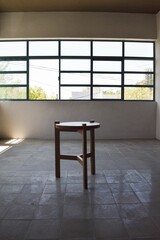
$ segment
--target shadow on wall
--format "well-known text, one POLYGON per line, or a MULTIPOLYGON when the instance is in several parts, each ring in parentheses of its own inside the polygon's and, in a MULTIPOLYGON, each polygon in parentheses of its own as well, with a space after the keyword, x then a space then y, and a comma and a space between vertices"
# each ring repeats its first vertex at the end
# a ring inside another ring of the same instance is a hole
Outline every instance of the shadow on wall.
POLYGON ((14 103, 8 102, 4 102, 1 104, 0 102, 0 138, 3 139, 21 138, 23 138, 19 132, 20 132, 20 123, 18 122, 19 116, 19 115, 21 115, 14 111, 13 104, 14 103), (19 129, 16 129, 17 133, 17 137, 15 134, 15 130, 14 128, 16 121, 19 129))
POLYGON ((32 120, 32 112, 28 112, 24 103, 20 104, 20 106, 16 107, 16 103, 14 102, 6 102, 8 101, 0 103, 0 115, 1 121, 0 119, 1 126, 1 130, 0 135, 1 139, 24 138, 26 137, 26 133, 28 126, 31 126, 32 128, 32 132, 34 127, 36 124, 37 123, 31 124, 31 120, 29 123, 27 120, 28 118, 30 121, 30 117, 32 120), (32 126, 33 125, 34 125, 33 128, 32 126))
POLYGON ((9 122, 9 118, 7 118, 6 110, 5 112, 3 108, 0 104, 0 139, 6 138, 10 138, 12 136, 6 135, 7 132, 11 132, 9 131, 8 131, 10 127, 8 126, 10 126, 9 122))

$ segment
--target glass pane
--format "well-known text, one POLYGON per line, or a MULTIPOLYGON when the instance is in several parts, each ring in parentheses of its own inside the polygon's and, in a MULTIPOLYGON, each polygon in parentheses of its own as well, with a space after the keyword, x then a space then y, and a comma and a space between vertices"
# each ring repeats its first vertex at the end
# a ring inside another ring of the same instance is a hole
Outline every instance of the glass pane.
POLYGON ((93 42, 93 56, 122 56, 122 42, 106 42, 101 41, 97 42, 93 42))
POLYGON ((62 41, 61 44, 61 55, 64 56, 89 56, 90 54, 90 42, 88 41, 84 42, 86 41, 62 41))
POLYGON ((68 60, 64 59, 62 60, 61 61, 61 70, 80 71, 90 71, 90 60, 78 60, 80 59, 68 60))
POLYGON ((76 85, 77 84, 81 84, 85 85, 86 84, 90 84, 90 74, 80 73, 61 73, 61 84, 72 84, 76 85))
POLYGON ((125 56, 138 57, 153 57, 153 45, 154 47, 153 43, 136 42, 125 42, 125 56))
POLYGON ((58 56, 58 41, 30 41, 29 44, 29 55, 32 56, 58 56))
POLYGON ((121 88, 119 87, 113 87, 115 88, 107 87, 94 87, 93 90, 93 98, 96 99, 121 99, 121 88))
POLYGON ((86 87, 61 87, 61 99, 64 100, 83 100, 90 99, 90 88, 86 87))
POLYGON ((124 90, 124 99, 127 100, 153 100, 153 88, 145 87, 125 87, 124 90))
POLYGON ((121 83, 121 75, 119 74, 93 74, 93 84, 98 85, 120 85, 121 83))
POLYGON ((0 64, 0 71, 5 71, 3 72, 8 71, 26 71, 26 65, 27 67, 26 61, 1 61, 0 64))
POLYGON ((125 60, 125 71, 137 71, 148 72, 152 72, 153 70, 153 61, 147 60, 125 60))
POLYGON ((26 74, 0 74, 0 83, 1 85, 12 84, 26 84, 26 74))
POLYGON ((146 74, 125 74, 124 77, 124 82, 127 86, 127 84, 130 85, 153 85, 153 74, 149 74, 150 73, 146 74))
POLYGON ((14 41, 16 42, 0 42, 0 56, 26 56, 27 51, 26 50, 26 42, 18 42, 14 41))
POLYGON ((26 99, 26 93, 27 91, 25 87, 1 87, 0 90, 0 98, 3 99, 26 99))
POLYGON ((93 71, 97 71, 108 72, 120 72, 121 70, 121 62, 119 61, 94 61, 93 64, 93 71))
POLYGON ((30 63, 30 73, 29 77, 30 87, 29 93, 30 95, 30 99, 58 99, 59 97, 59 83, 58 79, 59 73, 59 61, 57 60, 46 60, 42 59, 44 60, 30 60, 29 65, 30 63))

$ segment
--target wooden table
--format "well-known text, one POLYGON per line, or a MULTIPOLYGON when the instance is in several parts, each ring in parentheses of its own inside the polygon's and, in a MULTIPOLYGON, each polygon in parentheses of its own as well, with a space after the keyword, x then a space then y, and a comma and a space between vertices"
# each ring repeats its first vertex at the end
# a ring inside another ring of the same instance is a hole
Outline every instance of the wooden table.
POLYGON ((79 161, 83 168, 83 185, 86 190, 88 187, 87 162, 87 158, 90 158, 91 162, 91 174, 95 175, 95 129, 100 127, 100 124, 96 122, 92 121, 88 122, 60 122, 56 121, 55 124, 55 172, 56 178, 60 178, 60 160, 74 160, 79 161), (82 154, 78 155, 62 155, 60 152, 60 132, 79 132, 82 136, 82 154), (91 152, 87 153, 87 131, 91 132, 90 133, 90 151, 91 152))

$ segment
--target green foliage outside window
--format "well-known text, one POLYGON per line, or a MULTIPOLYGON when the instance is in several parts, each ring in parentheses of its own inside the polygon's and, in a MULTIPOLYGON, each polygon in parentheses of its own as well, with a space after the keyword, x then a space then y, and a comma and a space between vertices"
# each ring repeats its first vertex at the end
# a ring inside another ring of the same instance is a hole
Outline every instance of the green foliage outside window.
POLYGON ((36 86, 37 87, 32 88, 34 87, 30 88, 29 97, 29 99, 34 100, 32 99, 37 100, 43 100, 47 98, 47 96, 44 90, 40 87, 36 86))

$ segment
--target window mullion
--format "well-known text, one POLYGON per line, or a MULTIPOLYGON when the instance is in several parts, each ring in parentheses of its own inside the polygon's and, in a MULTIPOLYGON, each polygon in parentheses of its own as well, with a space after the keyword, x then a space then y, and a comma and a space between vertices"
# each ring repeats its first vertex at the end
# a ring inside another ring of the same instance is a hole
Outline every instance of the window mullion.
POLYGON ((91 50, 91 71, 90 78, 91 82, 89 83, 91 83, 90 90, 90 96, 92 101, 93 99, 93 41, 91 41, 91 46, 90 44, 91 50))
POLYGON ((30 87, 29 78, 29 41, 27 41, 27 50, 26 48, 27 52, 27 100, 29 100, 29 91, 30 87))
POLYGON ((121 75, 122 73, 121 77, 122 81, 121 94, 121 99, 124 100, 124 64, 125 52, 125 48, 124 47, 125 43, 123 40, 122 45, 122 71, 121 75))

